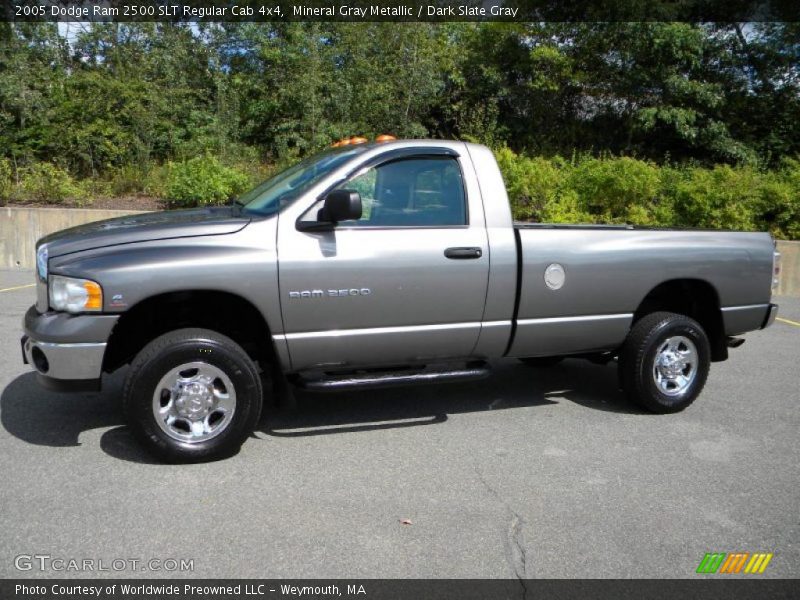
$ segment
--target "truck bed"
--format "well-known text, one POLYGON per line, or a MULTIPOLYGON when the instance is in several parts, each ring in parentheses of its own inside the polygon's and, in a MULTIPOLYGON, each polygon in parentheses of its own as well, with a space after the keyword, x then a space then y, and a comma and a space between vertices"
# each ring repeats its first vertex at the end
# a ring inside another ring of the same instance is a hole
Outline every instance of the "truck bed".
POLYGON ((536 356, 556 353, 567 354, 612 350, 621 344, 643 299, 658 286, 677 280, 706 282, 725 314, 729 309, 730 335, 759 327, 769 304, 773 245, 770 234, 760 233, 641 228, 624 225, 557 225, 516 222, 514 226, 520 262, 515 334, 507 353, 512 356, 536 356), (550 265, 561 265, 565 275, 561 289, 551 289, 545 284, 544 273, 550 265))

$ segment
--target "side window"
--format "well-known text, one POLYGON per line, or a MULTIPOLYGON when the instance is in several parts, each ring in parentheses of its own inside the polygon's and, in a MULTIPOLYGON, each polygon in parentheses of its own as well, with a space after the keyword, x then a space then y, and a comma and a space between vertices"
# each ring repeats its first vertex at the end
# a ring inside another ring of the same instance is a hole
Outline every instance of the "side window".
POLYGON ((357 174, 346 182, 338 186, 337 189, 348 189, 357 191, 360 195, 362 203, 362 217, 357 221, 348 221, 344 222, 344 226, 364 225, 370 218, 375 200, 377 173, 377 169, 372 168, 357 174))
POLYGON ((457 160, 449 157, 427 157, 392 161, 367 170, 340 185, 339 188, 357 190, 361 195, 363 212, 360 220, 343 222, 341 226, 411 227, 458 226, 468 224, 463 181, 457 160))

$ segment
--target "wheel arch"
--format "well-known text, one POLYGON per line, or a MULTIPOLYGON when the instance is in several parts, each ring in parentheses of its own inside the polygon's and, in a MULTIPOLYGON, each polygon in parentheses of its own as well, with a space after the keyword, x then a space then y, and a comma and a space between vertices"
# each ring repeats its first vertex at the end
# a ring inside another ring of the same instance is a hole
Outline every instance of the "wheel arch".
POLYGON ((243 348, 253 360, 265 367, 282 368, 281 358, 272 336, 272 330, 264 316, 250 301, 235 293, 219 290, 193 289, 157 294, 143 299, 122 313, 109 338, 103 364, 103 372, 111 372, 131 361, 147 343, 166 332, 187 327, 201 327, 227 335, 243 348))
POLYGON ((639 303, 634 313, 633 324, 650 313, 658 311, 668 311, 688 316, 699 322, 708 336, 711 348, 711 360, 716 362, 725 360, 729 357, 718 291, 711 283, 703 279, 689 278, 676 278, 661 282, 650 290, 639 303))

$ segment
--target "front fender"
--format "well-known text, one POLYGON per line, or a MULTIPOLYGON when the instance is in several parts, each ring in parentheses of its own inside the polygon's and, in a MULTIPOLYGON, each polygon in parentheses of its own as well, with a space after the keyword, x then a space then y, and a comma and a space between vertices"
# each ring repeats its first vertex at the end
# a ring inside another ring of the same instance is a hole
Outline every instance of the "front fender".
POLYGON ((187 290, 202 290, 235 293, 251 303, 258 309, 276 333, 282 333, 278 287, 277 254, 275 249, 276 219, 268 219, 256 223, 234 234, 152 241, 112 246, 54 258, 50 262, 50 273, 90 279, 99 283, 103 290, 103 313, 122 313, 145 299, 162 294, 187 290))

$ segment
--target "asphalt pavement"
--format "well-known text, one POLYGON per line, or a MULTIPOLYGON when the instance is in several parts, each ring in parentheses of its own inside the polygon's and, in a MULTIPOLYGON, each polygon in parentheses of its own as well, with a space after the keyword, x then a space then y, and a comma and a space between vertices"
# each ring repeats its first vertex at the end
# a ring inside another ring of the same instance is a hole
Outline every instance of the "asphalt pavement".
POLYGON ((800 299, 779 298, 781 320, 765 331, 751 333, 726 363, 714 363, 704 392, 692 407, 677 415, 647 415, 628 403, 617 389, 615 368, 572 359, 544 371, 508 359, 494 362, 494 374, 483 382, 336 394, 297 393, 298 409, 269 414, 238 455, 215 463, 186 466, 159 465, 140 449, 124 424, 119 400, 123 371, 106 378, 102 394, 58 394, 39 389, 31 368, 22 364, 19 342, 22 315, 35 298, 31 272, 0 271, 0 577, 37 577, 474 578, 610 578, 647 577, 692 578, 706 552, 767 552, 775 554, 762 577, 800 577, 800 455, 799 438, 800 299), (69 561, 94 560, 94 571, 71 570, 69 561), (188 564, 185 571, 173 571, 170 559, 188 564))

